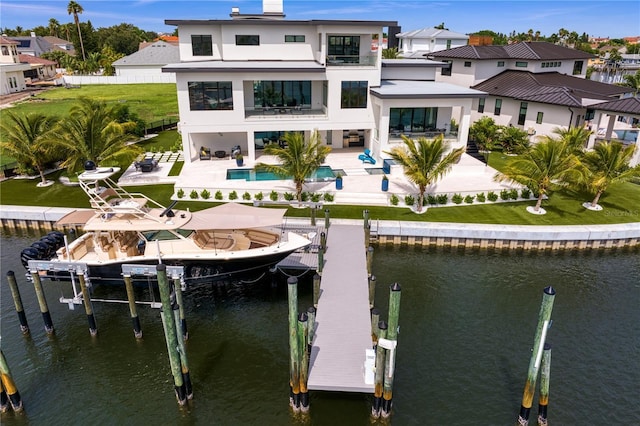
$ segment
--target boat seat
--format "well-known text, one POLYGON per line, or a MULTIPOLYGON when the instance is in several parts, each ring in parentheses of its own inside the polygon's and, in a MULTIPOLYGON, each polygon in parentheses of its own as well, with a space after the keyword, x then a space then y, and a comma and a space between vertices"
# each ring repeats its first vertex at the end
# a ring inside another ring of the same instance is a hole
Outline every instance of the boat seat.
POLYGON ((247 233, 247 237, 252 241, 267 246, 272 245, 278 241, 278 235, 262 231, 254 230, 248 230, 247 233))
POLYGON ((226 250, 231 248, 235 243, 233 236, 229 234, 215 233, 204 231, 199 231, 195 233, 193 238, 194 242, 201 248, 206 249, 215 249, 226 250))

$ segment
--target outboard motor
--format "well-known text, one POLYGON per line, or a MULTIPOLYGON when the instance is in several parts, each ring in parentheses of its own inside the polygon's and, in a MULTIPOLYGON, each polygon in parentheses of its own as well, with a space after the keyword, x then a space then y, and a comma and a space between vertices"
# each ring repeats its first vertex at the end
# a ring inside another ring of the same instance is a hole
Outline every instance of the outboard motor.
POLYGON ((49 238, 55 239, 56 243, 56 250, 64 246, 64 235, 62 232, 58 231, 52 231, 47 234, 48 239, 49 238))
POLYGON ((96 163, 91 160, 86 160, 84 164, 84 170, 87 171, 95 171, 96 169, 96 163))
POLYGON ((32 242, 31 247, 38 251, 38 259, 49 259, 50 254, 50 249, 49 245, 41 241, 37 241, 33 243, 32 242))
POLYGON ((56 251, 58 249, 57 245, 57 241, 54 237, 44 236, 38 241, 48 246, 49 250, 48 251, 49 256, 53 256, 53 255, 56 251))
POLYGON ((28 270, 29 266, 28 265, 28 261, 31 260, 38 260, 39 258, 39 254, 38 250, 32 247, 30 247, 22 250, 20 257, 21 262, 25 268, 26 269, 28 270))

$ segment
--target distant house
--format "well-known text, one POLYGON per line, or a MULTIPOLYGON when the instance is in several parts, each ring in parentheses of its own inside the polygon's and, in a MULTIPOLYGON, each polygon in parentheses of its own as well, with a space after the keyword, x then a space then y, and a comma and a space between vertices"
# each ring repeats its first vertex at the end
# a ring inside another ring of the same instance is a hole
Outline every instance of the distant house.
POLYGON ((62 51, 67 53, 71 56, 75 56, 75 50, 74 46, 72 42, 57 37, 51 36, 45 36, 42 38, 47 42, 53 47, 53 51, 62 51))
POLYGON ((29 55, 20 54, 19 59, 21 63, 25 63, 30 65, 30 69, 24 72, 24 78, 27 79, 27 84, 39 81, 49 80, 55 77, 56 73, 56 67, 57 63, 46 59, 29 55))
POLYGON ((636 144, 636 149, 629 165, 634 166, 640 164, 640 129, 623 129, 619 130, 615 127, 621 117, 629 117, 637 122, 640 121, 640 98, 636 97, 625 98, 597 104, 591 106, 596 112, 592 122, 594 131, 589 140, 587 148, 591 148, 597 143, 603 140, 618 140, 624 144, 636 144))
POLYGON ((439 51, 467 45, 468 44, 469 36, 444 29, 440 29, 429 27, 422 29, 399 33, 395 35, 400 43, 399 51, 404 58, 422 58, 427 54, 439 51))
POLYGON ((156 41, 136 52, 132 54, 117 60, 113 64, 117 76, 129 76, 155 74, 161 75, 163 66, 180 61, 180 54, 179 47, 164 41, 156 41))
POLYGON ((26 84, 24 76, 24 72, 31 69, 30 65, 25 63, 20 63, 17 47, 19 43, 4 37, 0 37, 0 95, 14 93, 26 90, 26 84))
POLYGON ((6 37, 9 39, 17 42, 17 50, 19 54, 29 55, 38 57, 45 53, 53 50, 53 46, 42 37, 40 36, 36 36, 33 31, 30 36, 20 36, 6 37))

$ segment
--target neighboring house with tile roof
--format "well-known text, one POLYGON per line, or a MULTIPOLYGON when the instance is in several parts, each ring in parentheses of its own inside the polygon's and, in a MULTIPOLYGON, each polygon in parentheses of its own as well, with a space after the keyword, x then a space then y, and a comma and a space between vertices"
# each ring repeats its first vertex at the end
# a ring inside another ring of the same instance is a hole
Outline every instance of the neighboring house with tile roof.
POLYGON ((164 41, 157 41, 128 56, 116 60, 113 64, 117 76, 134 76, 154 74, 161 75, 163 66, 180 61, 180 56, 179 47, 164 41))
POLYGON ((41 36, 37 36, 32 31, 31 36, 17 36, 5 37, 18 43, 17 48, 19 54, 29 55, 38 57, 45 53, 53 50, 53 46, 41 36))
POLYGON ((26 63, 30 65, 30 69, 24 72, 24 78, 27 79, 27 84, 39 81, 50 80, 56 76, 56 62, 42 58, 24 54, 20 54, 19 59, 21 63, 26 63))
POLYGON ((509 45, 473 46, 469 45, 433 53, 427 56, 433 59, 450 63, 449 67, 444 67, 436 80, 471 87, 506 70, 520 70, 535 73, 553 71, 582 78, 586 78, 587 63, 589 59, 596 58, 593 54, 545 42, 521 42, 509 45))
POLYGON ((75 49, 73 43, 67 40, 52 36, 43 36, 44 40, 48 42, 52 46, 54 51, 62 51, 67 53, 72 56, 75 56, 75 49))
POLYGON ((17 49, 18 43, 5 37, 0 36, 0 95, 10 94, 26 90, 26 84, 24 76, 24 72, 30 70, 29 64, 21 63, 19 59, 19 54, 17 49))
POLYGON ((422 29, 399 33, 395 35, 399 42, 399 52, 403 58, 423 58, 427 54, 439 51, 467 45, 470 36, 445 29, 441 29, 430 27, 422 29))

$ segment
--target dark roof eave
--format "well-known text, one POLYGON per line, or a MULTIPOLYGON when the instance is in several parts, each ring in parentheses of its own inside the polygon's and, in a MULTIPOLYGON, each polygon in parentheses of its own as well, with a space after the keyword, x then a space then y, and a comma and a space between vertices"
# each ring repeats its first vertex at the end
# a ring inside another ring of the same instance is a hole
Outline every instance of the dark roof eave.
POLYGON ((253 19, 249 20, 241 19, 207 20, 181 20, 167 19, 163 22, 167 25, 202 25, 213 24, 236 25, 281 25, 285 24, 290 25, 341 25, 348 24, 352 26, 380 26, 385 27, 394 26, 398 26, 398 21, 370 21, 336 20, 293 20, 271 19, 253 19))
POLYGON ((379 99, 448 99, 455 98, 459 99, 466 98, 485 98, 489 96, 488 94, 432 94, 381 94, 376 92, 370 91, 371 95, 379 99))

